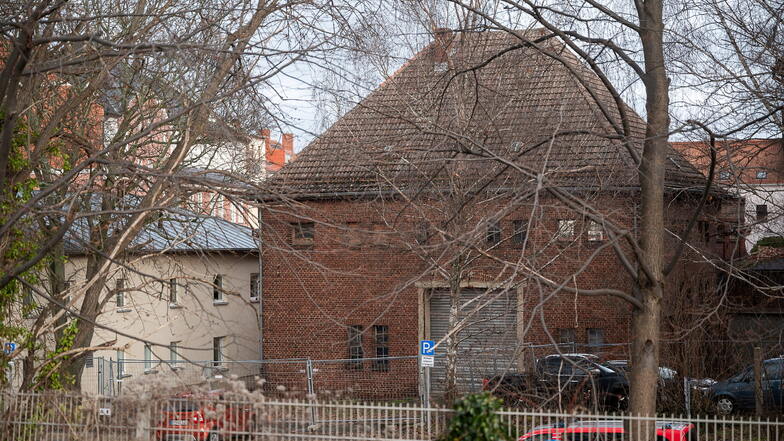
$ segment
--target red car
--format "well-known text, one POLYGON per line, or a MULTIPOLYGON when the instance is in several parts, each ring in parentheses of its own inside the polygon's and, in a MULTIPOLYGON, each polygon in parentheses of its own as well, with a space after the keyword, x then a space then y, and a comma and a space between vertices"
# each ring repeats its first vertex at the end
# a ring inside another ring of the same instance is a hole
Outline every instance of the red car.
POLYGON ((160 441, 220 441, 226 438, 237 436, 247 435, 251 432, 254 419, 252 408, 249 404, 227 402, 223 403, 217 403, 222 397, 221 391, 212 391, 204 395, 196 396, 189 394, 181 394, 171 399, 162 413, 162 417, 156 428, 156 438, 160 441))
MULTIPOLYGON (((520 437, 518 441, 548 441, 552 440, 561 441, 619 441, 625 439, 623 421, 619 420, 590 420, 586 421, 579 421, 569 424, 559 423, 537 427, 520 437)), ((696 441, 696 435, 693 424, 684 422, 678 422, 656 421, 657 441, 696 441)))

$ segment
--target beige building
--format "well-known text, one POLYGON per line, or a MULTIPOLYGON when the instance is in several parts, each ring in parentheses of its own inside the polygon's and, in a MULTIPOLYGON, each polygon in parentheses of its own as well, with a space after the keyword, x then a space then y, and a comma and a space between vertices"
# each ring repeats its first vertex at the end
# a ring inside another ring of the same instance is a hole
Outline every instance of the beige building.
MULTIPOLYGON (((259 371, 258 275, 259 271, 258 249, 249 228, 215 218, 189 215, 177 220, 168 219, 149 226, 136 240, 144 251, 130 255, 125 263, 111 267, 105 304, 98 322, 116 331, 96 329, 93 346, 111 344, 112 349, 96 351, 86 362, 82 380, 82 389, 89 393, 115 394, 129 383, 169 377, 172 381, 191 382, 204 378, 236 376, 251 381, 259 371), (122 333, 154 343, 150 344, 120 334, 122 333)), ((66 279, 72 288, 84 283, 87 258, 77 236, 67 241, 66 252, 69 256, 66 268, 66 279)))

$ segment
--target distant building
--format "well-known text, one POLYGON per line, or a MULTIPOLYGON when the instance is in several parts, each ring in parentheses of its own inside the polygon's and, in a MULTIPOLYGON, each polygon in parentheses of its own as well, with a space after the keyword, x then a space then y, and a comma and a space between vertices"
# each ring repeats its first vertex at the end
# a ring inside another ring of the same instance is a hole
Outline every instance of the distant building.
MULTIPOLYGON (((717 162, 714 176, 715 182, 724 186, 728 190, 735 193, 745 204, 743 211, 745 215, 744 224, 745 244, 746 250, 750 251, 759 240, 766 237, 784 237, 784 146, 781 139, 749 139, 722 141, 717 142, 717 162)), ((691 162, 707 176, 710 163, 710 146, 705 140, 695 142, 673 142, 673 147, 678 150, 691 162)))
MULTIPOLYGON (((122 350, 98 350, 86 359, 86 366, 82 376, 82 390, 91 393, 117 393, 121 385, 154 375, 171 377, 171 381, 191 382, 208 377, 234 375, 251 382, 258 373, 258 364, 235 362, 259 359, 258 302, 258 248, 249 228, 223 220, 175 210, 167 213, 159 220, 148 225, 136 239, 122 265, 113 265, 110 269, 98 323, 133 336, 165 345, 152 347, 109 330, 97 328, 93 339, 92 346, 109 343, 122 350)), ((85 267, 89 261, 89 239, 84 223, 76 223, 65 238, 65 251, 68 258, 65 268, 65 281, 74 296, 85 283, 85 267)))

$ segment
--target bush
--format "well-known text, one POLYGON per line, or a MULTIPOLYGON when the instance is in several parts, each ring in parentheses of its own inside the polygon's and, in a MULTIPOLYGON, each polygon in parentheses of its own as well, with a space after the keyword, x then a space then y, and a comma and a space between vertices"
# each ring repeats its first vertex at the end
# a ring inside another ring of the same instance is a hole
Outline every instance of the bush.
POLYGON ((488 391, 477 394, 472 394, 457 400, 454 406, 455 413, 449 424, 446 434, 440 438, 444 441, 492 441, 509 440, 507 427, 502 421, 501 416, 497 413, 502 407, 502 400, 492 396, 488 391))
POLYGON ((770 237, 765 237, 758 240, 753 247, 749 253, 754 253, 761 247, 784 248, 784 237, 778 236, 768 236, 770 237))

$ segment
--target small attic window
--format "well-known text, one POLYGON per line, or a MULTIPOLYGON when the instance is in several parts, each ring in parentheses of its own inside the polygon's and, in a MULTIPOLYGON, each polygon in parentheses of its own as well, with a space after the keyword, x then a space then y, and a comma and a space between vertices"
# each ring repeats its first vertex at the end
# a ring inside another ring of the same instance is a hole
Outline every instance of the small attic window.
POLYGON ((513 152, 520 152, 522 148, 522 142, 518 141, 512 141, 510 145, 510 150, 513 152))

